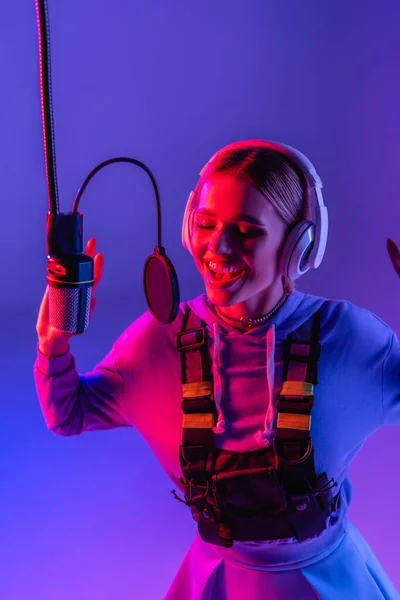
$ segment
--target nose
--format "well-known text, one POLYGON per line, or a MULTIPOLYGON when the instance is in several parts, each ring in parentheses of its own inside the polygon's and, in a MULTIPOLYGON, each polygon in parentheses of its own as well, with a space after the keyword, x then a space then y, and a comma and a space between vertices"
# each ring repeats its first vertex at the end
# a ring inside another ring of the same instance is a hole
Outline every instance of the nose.
POLYGON ((229 233, 225 229, 221 228, 220 229, 216 228, 212 236, 208 245, 208 249, 213 255, 217 255, 230 254, 232 250, 229 233))

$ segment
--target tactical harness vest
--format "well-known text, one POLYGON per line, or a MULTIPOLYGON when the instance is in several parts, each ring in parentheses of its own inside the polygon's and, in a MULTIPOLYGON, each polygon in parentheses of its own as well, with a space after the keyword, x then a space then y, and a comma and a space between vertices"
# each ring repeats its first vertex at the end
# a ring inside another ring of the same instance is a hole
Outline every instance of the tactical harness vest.
POLYGON ((210 543, 230 547, 234 541, 258 541, 296 537, 299 542, 319 534, 326 528, 326 519, 338 505, 339 493, 333 496, 331 491, 337 484, 324 473, 317 475, 314 464, 314 452, 310 436, 311 414, 314 387, 317 383, 317 365, 320 355, 319 333, 320 315, 318 311, 305 323, 287 337, 283 344, 282 388, 278 397, 277 429, 273 444, 253 452, 236 452, 215 448, 214 440, 215 409, 213 395, 213 384, 206 338, 206 324, 188 307, 185 313, 181 331, 177 334, 176 347, 181 357, 181 377, 183 389, 183 438, 180 447, 180 462, 183 476, 180 480, 180 488, 184 495, 185 501, 174 492, 174 497, 189 506, 203 540, 210 543))

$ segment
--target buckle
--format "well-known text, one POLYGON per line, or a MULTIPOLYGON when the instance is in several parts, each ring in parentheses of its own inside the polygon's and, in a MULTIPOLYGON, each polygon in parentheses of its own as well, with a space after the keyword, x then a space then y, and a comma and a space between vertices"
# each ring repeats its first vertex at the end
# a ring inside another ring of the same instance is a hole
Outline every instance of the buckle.
POLYGON ((179 332, 176 335, 176 349, 181 352, 198 348, 204 344, 205 340, 205 335, 204 328, 200 327, 179 332), (182 339, 188 336, 188 340, 182 339))
POLYGON ((282 446, 285 440, 281 439, 277 440, 275 437, 272 443, 273 448, 277 455, 279 460, 289 465, 295 465, 300 464, 306 460, 310 455, 313 449, 313 445, 310 437, 307 441, 307 447, 304 453, 299 457, 295 459, 290 459, 286 458, 280 454, 278 447, 279 445, 282 446))

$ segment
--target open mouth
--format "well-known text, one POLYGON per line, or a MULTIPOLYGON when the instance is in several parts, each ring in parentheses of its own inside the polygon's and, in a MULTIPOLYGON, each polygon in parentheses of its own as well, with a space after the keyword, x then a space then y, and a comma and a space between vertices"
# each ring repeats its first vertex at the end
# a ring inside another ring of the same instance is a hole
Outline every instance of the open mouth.
POLYGON ((244 273, 244 269, 239 269, 232 267, 219 268, 213 263, 207 263, 207 269, 213 282, 217 282, 220 284, 229 284, 241 278, 244 273))

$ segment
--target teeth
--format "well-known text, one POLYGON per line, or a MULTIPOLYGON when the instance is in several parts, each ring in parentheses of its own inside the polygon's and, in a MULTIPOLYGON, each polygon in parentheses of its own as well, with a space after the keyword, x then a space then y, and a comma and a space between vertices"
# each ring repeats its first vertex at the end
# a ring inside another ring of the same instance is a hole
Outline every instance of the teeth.
POLYGON ((210 261, 209 264, 209 268, 215 272, 218 273, 226 273, 237 272, 242 270, 238 268, 233 266, 227 266, 223 267, 222 265, 217 265, 219 264, 210 261))

